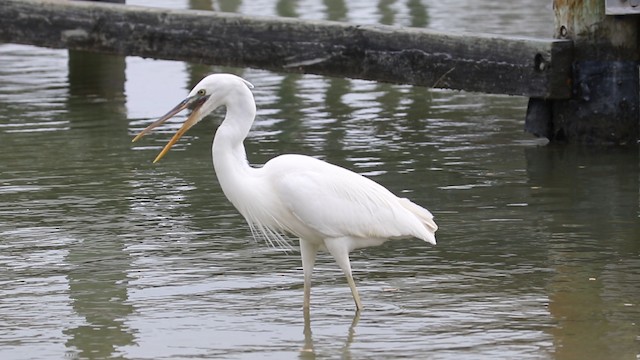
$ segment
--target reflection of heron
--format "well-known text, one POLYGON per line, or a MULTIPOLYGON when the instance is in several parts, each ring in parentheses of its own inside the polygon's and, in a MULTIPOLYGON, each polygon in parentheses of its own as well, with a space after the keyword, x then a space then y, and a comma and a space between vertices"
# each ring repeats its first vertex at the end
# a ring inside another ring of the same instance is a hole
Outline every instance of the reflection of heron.
POLYGON ((343 168, 304 155, 281 155, 269 161, 262 167, 252 168, 248 163, 243 142, 252 125, 256 111, 250 83, 234 75, 226 74, 215 74, 208 76, 195 86, 186 99, 135 137, 135 141, 182 110, 191 107, 191 114, 153 162, 159 161, 186 131, 218 107, 226 105, 226 116, 216 132, 212 147, 214 168, 223 192, 247 221, 254 235, 261 235, 271 244, 286 245, 283 233, 290 233, 300 238, 300 246, 304 276, 304 307, 309 308, 311 276, 318 250, 328 250, 335 259, 347 278, 357 309, 361 309, 362 305, 351 272, 349 252, 355 249, 379 245, 389 240, 415 237, 434 244, 437 227, 430 212, 406 199, 397 197, 376 182, 343 168))
MULTIPOLYGON (((316 356, 312 334, 311 325, 311 319, 309 309, 307 308, 303 309, 304 320, 304 346, 300 350, 300 358, 310 358, 314 359, 316 356)), ((355 329, 360 319, 360 312, 356 311, 348 330, 347 336, 344 344, 341 350, 341 359, 350 359, 350 349, 355 337, 355 329)))

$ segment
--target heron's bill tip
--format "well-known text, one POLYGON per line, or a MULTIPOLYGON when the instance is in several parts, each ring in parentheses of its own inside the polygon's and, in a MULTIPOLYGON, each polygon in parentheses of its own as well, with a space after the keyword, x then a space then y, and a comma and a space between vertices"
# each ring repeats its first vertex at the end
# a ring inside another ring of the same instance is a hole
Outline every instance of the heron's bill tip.
POLYGON ((132 143, 137 141, 138 140, 143 136, 144 136, 143 132, 140 133, 133 138, 131 142, 132 142, 132 143))
POLYGON ((163 152, 162 152, 156 156, 156 158, 151 162, 154 164, 155 164, 161 160, 159 159, 162 159, 166 153, 164 150, 163 152))

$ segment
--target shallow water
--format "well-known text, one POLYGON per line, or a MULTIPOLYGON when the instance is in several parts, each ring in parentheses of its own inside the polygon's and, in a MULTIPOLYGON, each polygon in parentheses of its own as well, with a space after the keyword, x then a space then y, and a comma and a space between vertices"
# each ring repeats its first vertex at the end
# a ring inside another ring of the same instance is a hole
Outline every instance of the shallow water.
MULTIPOLYGON (((589 149, 546 145, 522 131, 527 99, 446 91, 352 80, 89 54, 5 44, 0 46, 0 314, 0 359, 102 358, 145 359, 211 358, 239 359, 348 358, 637 359, 640 355, 640 210, 638 149, 589 149), (431 209, 440 227, 436 248, 417 240, 395 242, 353 253, 352 267, 366 309, 357 317, 345 279, 331 258, 322 254, 315 269, 311 313, 305 318, 302 309, 302 272, 298 252, 284 252, 253 240, 245 223, 221 193, 211 166, 210 144, 220 113, 191 130, 159 164, 150 163, 185 117, 181 116, 134 145, 130 139, 158 116, 173 107, 204 74, 229 70, 253 81, 259 116, 246 144, 251 163, 259 164, 280 153, 304 153, 346 166, 431 209)), ((341 1, 259 2, 220 1, 214 5, 215 10, 431 27, 442 30, 486 31, 544 36, 551 9, 518 2, 506 7, 500 2, 407 2, 381 1, 375 8, 362 1, 343 6, 341 1)), ((156 2, 167 7, 202 7, 202 3, 156 2)))

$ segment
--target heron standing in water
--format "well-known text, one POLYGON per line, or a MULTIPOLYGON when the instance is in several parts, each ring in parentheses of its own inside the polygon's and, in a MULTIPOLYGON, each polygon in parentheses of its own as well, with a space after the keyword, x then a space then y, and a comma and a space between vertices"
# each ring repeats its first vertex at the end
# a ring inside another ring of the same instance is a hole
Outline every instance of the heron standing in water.
POLYGON ((247 221, 254 235, 262 235, 270 244, 281 244, 284 240, 283 234, 290 234, 299 238, 304 278, 304 308, 309 309, 312 272, 318 250, 326 250, 331 254, 346 276, 357 310, 363 308, 352 274, 349 253, 356 249, 381 245, 387 241, 414 237, 436 245, 435 233, 438 227, 429 211, 405 198, 400 198, 372 180, 344 168, 305 155, 287 154, 275 157, 261 167, 253 167, 249 164, 243 143, 254 121, 256 110, 250 82, 231 74, 214 74, 206 77, 195 86, 186 98, 173 109, 139 133, 132 141, 137 140, 184 109, 190 108, 192 113, 155 159, 154 163, 160 160, 186 131, 220 106, 226 106, 226 115, 215 134, 212 147, 214 169, 224 194, 247 221))

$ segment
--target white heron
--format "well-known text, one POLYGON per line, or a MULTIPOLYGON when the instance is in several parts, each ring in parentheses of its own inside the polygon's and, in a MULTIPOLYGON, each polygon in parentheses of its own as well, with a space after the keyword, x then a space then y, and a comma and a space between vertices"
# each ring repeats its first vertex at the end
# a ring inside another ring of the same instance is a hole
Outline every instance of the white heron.
POLYGON ((250 82, 231 74, 212 74, 200 81, 183 101, 136 136, 135 141, 186 108, 193 110, 184 123, 154 160, 159 161, 185 132, 221 105, 226 107, 226 115, 215 134, 212 147, 213 166, 223 192, 248 223, 254 235, 260 234, 271 243, 281 243, 283 234, 291 234, 299 238, 304 278, 304 309, 309 309, 312 272, 318 250, 325 250, 330 253, 346 276, 357 310, 363 308, 352 274, 349 253, 356 249, 380 245, 389 240, 415 237, 436 245, 435 233, 438 227, 429 211, 405 198, 400 198, 372 180, 344 168, 305 155, 287 154, 275 157, 261 167, 252 167, 248 161, 243 143, 250 130, 257 112, 250 82))

